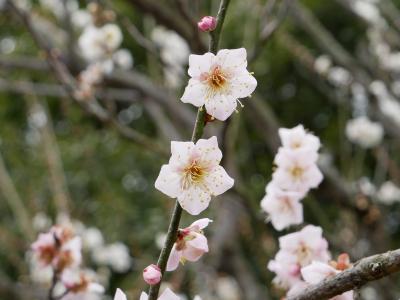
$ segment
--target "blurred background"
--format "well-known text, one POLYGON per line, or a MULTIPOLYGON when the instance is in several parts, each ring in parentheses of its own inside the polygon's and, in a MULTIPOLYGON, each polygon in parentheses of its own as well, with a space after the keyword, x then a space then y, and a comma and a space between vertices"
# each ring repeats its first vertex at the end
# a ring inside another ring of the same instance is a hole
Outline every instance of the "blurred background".
MULTIPOLYGON (((217 0, 124 0, 102 1, 52 0, 13 0, 23 16, 15 13, 4 0, 0 2, 0 299, 42 299, 51 278, 32 261, 29 246, 39 232, 45 231, 54 223, 71 223, 84 242, 85 265, 107 289, 107 294, 112 295, 117 287, 123 288, 135 300, 146 287, 141 271, 158 257, 174 202, 153 187, 162 164, 168 161, 170 140, 189 140, 195 119, 196 108, 179 100, 187 83, 187 63, 189 53, 205 53, 209 36, 197 30, 197 22, 203 16, 216 14, 219 4, 217 0), (46 59, 56 68, 60 72, 53 72, 46 59), (100 29, 106 42, 101 44, 100 29)), ((362 257, 400 247, 400 142, 400 1, 390 0, 250 0, 246 1, 232 0, 221 37, 221 48, 247 48, 249 67, 258 81, 258 87, 252 97, 243 101, 244 106, 226 122, 215 121, 207 125, 205 136, 216 135, 224 154, 223 164, 235 181, 234 189, 213 200, 209 209, 200 216, 213 218, 214 223, 206 229, 211 251, 197 263, 189 263, 166 277, 166 282, 189 299, 199 293, 205 300, 278 299, 283 295, 271 283, 274 276, 265 266, 278 250, 277 237, 296 229, 278 232, 268 223, 259 206, 273 169, 273 159, 280 143, 277 133, 279 127, 292 127, 301 124, 320 137, 322 144, 320 167, 325 177, 323 183, 305 199, 305 222, 322 226, 333 256, 348 251, 353 262, 362 257)), ((399 277, 393 276, 362 288, 362 299, 396 299, 400 298, 399 277)), ((195 219, 185 213, 180 226, 185 228, 195 219)))

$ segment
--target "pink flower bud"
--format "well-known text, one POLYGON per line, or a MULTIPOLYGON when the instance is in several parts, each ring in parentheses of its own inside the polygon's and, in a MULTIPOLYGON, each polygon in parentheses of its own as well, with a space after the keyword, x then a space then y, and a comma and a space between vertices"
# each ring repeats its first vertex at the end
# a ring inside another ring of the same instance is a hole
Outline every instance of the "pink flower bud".
POLYGON ((204 32, 208 32, 212 31, 216 28, 217 22, 215 17, 209 16, 204 16, 198 23, 198 29, 204 32))
POLYGON ((150 285, 154 285, 160 282, 162 276, 160 268, 156 265, 152 264, 150 265, 144 269, 143 273, 143 277, 146 283, 147 283, 150 285))

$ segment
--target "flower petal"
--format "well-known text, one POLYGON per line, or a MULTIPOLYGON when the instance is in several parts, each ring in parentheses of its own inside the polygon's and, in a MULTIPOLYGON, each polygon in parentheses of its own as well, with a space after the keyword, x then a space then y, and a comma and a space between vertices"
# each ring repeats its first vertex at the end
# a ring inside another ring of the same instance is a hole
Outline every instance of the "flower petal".
POLYGON ((257 81, 256 80, 251 74, 246 71, 246 72, 232 78, 230 82, 230 89, 232 93, 233 96, 237 98, 243 98, 247 97, 251 95, 255 89, 257 85, 257 81))
POLYGON ((237 99, 231 96, 226 95, 221 93, 222 94, 217 94, 212 97, 205 102, 206 112, 215 118, 221 121, 225 121, 235 110, 237 106, 237 99))
POLYGON ((180 300, 180 298, 168 288, 166 288, 163 293, 162 293, 158 299, 159 300, 180 300))
POLYGON ((224 68, 222 69, 228 69, 232 72, 240 71, 247 68, 247 53, 245 48, 241 48, 237 49, 223 49, 218 52, 217 55, 216 59, 219 64, 224 68))
MULTIPOLYGON (((140 296, 140 299, 138 300, 148 300, 148 296, 147 293, 143 292, 142 292, 140 296)), ((124 300, 127 298, 123 299, 124 300)))
POLYGON ((197 185, 193 185, 186 189, 178 196, 178 200, 183 209, 187 211, 190 215, 197 215, 207 208, 211 199, 210 193, 201 186, 197 185))
MULTIPOLYGON (((117 288, 116 293, 114 297, 114 300, 127 300, 127 298, 125 294, 123 293, 121 289, 117 288)), ((144 300, 148 298, 142 298, 143 292, 140 298, 140 300, 144 300)))
POLYGON ((192 223, 189 227, 190 230, 197 231, 201 230, 205 228, 209 225, 209 223, 213 222, 213 220, 206 218, 202 218, 192 223))
POLYGON ((188 74, 193 78, 199 77, 202 73, 207 73, 210 71, 211 67, 213 64, 215 59, 215 55, 209 52, 202 55, 195 55, 193 54, 189 56, 189 65, 188 74))
POLYGON ((185 89, 184 93, 181 98, 181 101, 185 103, 190 103, 197 107, 199 107, 203 105, 205 101, 206 97, 207 90, 207 86, 197 79, 190 79, 188 83, 188 84, 185 89))
POLYGON ((234 179, 231 178, 226 172, 224 168, 218 165, 214 169, 210 171, 210 173, 205 179, 205 180, 207 187, 212 194, 213 195, 219 195, 225 192, 229 189, 234 185, 234 179))
POLYGON ((181 190, 181 178, 178 173, 173 171, 170 166, 171 165, 163 165, 160 171, 160 173, 155 183, 155 188, 172 198, 175 198, 180 194, 181 190))
POLYGON ((222 158, 222 153, 218 145, 217 137, 215 136, 212 137, 208 139, 202 139, 198 140, 195 147, 196 151, 200 152, 201 156, 201 164, 209 167, 213 167, 219 164, 222 158))
POLYGON ((174 245, 171 251, 167 264, 166 271, 174 271, 179 265, 180 260, 183 252, 176 250, 176 245, 174 245))
POLYGON ((171 144, 171 157, 169 161, 170 164, 175 167, 186 166, 191 158, 192 153, 195 146, 193 142, 188 142, 172 141, 171 144))

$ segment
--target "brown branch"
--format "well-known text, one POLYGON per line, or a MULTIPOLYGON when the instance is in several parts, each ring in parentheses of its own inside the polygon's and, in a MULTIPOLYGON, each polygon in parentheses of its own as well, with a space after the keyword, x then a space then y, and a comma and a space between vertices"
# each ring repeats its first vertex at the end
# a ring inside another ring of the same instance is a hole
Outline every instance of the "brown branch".
POLYGON ((329 299, 335 296, 360 287, 371 281, 375 281, 400 271, 400 249, 395 250, 361 259, 353 267, 334 276, 328 278, 317 284, 310 286, 300 293, 294 296, 286 298, 288 300, 320 300, 329 299))

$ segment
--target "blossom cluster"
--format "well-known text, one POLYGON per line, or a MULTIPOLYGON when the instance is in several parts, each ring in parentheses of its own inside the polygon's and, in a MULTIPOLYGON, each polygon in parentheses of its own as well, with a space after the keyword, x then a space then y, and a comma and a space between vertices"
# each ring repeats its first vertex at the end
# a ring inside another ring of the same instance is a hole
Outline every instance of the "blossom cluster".
POLYGON ((323 176, 317 165, 318 153, 320 146, 320 140, 314 135, 306 131, 301 124, 291 129, 283 128, 279 129, 279 135, 282 143, 282 147, 280 147, 274 161, 276 168, 272 176, 272 180, 266 187, 266 194, 261 203, 262 209, 268 214, 272 224, 276 230, 281 230, 291 225, 303 223, 303 207, 300 201, 302 200, 311 188, 316 188, 322 180, 323 176))
MULTIPOLYGON (((55 294, 63 294, 65 291, 76 290, 71 283, 78 282, 78 278, 82 272, 85 282, 98 282, 106 288, 109 283, 112 272, 117 273, 125 273, 131 268, 132 260, 130 256, 128 247, 121 242, 106 244, 102 233, 97 227, 87 227, 79 221, 71 219, 66 215, 62 214, 58 215, 56 220, 58 225, 52 226, 52 222, 50 218, 43 213, 37 213, 33 219, 33 228, 38 232, 48 232, 46 233, 40 233, 38 239, 32 246, 32 251, 28 252, 27 258, 29 259, 31 281, 44 286, 50 286, 55 275, 60 278, 60 283, 55 286, 55 294), (52 263, 44 263, 43 258, 52 258, 46 256, 46 252, 55 253, 54 242, 51 233, 63 232, 62 236, 69 237, 63 240, 62 246, 59 250, 61 255, 70 264, 62 272, 58 270, 56 262, 59 260, 56 255, 52 260, 52 263), (85 261, 85 269, 80 268, 82 261, 85 261)), ((75 296, 81 299, 83 288, 80 293, 68 293, 62 300, 72 300, 75 296)), ((98 292, 89 289, 85 295, 90 295, 90 299, 102 299, 98 292)))
MULTIPOLYGON (((307 225, 300 231, 288 234, 279 238, 279 250, 274 259, 268 263, 268 269, 276 274, 274 280, 274 284, 286 291, 288 296, 294 295, 300 292, 310 284, 315 284, 352 266, 349 261, 348 255, 344 254, 340 255, 337 261, 331 261, 331 255, 328 249, 328 242, 322 235, 322 228, 311 225, 307 225)), ((353 292, 349 291, 332 299, 336 300, 348 300, 353 299, 353 292)))
POLYGON ((94 282, 89 273, 85 270, 81 268, 82 258, 82 241, 80 237, 76 236, 70 228, 65 226, 52 226, 48 232, 39 234, 38 238, 32 245, 33 257, 42 268, 50 267, 52 271, 52 283, 60 283, 58 290, 61 295, 69 295, 62 298, 65 299, 81 299, 85 294, 98 293, 104 293, 104 288, 99 284, 94 282))

